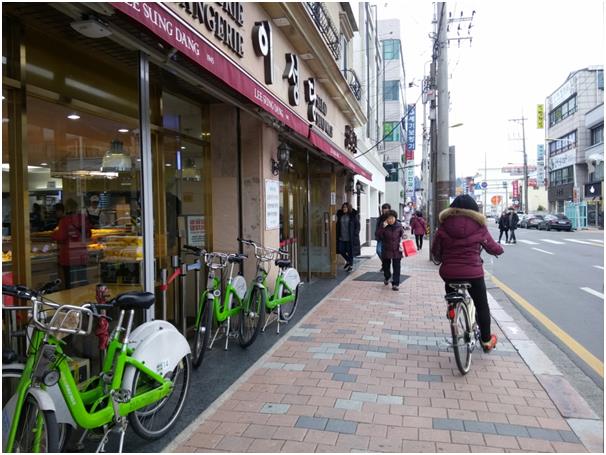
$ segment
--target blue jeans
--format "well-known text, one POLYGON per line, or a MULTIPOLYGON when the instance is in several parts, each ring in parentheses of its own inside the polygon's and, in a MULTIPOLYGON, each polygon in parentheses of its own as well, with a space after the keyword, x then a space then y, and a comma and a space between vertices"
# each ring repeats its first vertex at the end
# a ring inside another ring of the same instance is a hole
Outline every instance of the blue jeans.
POLYGON ((378 258, 382 259, 382 241, 378 240, 376 246, 376 254, 380 257, 378 258))

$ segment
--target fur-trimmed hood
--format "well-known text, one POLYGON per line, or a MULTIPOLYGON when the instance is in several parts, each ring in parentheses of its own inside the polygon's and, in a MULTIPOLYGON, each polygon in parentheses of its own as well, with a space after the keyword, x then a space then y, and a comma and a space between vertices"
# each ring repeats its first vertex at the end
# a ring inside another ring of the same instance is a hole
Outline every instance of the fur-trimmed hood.
POLYGON ((452 208, 448 208, 439 213, 439 222, 440 224, 444 223, 447 218, 457 216, 464 216, 470 218, 475 221, 482 226, 486 226, 486 219, 484 215, 480 213, 473 210, 468 209, 452 208))
POLYGON ((450 237, 458 239, 468 239, 475 242, 475 236, 482 236, 486 228, 486 219, 483 214, 469 209, 449 208, 442 211, 439 216, 440 228, 444 230, 450 237))

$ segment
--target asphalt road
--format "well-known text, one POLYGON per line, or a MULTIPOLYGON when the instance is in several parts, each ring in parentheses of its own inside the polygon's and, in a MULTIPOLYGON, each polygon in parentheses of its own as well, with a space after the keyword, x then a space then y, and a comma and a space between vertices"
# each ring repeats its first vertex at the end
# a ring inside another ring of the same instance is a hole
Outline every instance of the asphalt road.
MULTIPOLYGON (((504 244, 505 254, 486 267, 488 271, 537 309, 603 363, 604 357, 604 237, 601 231, 583 231, 565 232, 516 229, 517 244, 504 244)), ((567 352, 572 352, 572 359, 580 368, 589 373, 589 368, 570 346, 563 346, 567 352)), ((538 319, 532 322, 542 331, 550 332, 538 319)), ((498 239, 498 228, 488 225, 494 237, 498 239)), ((564 345, 562 341, 556 337, 551 337, 555 342, 564 345)), ((595 372, 590 373, 595 378, 595 372)))

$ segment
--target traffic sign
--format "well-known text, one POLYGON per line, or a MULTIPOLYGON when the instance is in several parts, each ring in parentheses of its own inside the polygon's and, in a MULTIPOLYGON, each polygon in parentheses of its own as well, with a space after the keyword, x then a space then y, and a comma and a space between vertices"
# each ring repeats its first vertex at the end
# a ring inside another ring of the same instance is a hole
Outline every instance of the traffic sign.
POLYGON ((488 185, 487 182, 483 181, 481 184, 481 188, 484 189, 486 189, 488 185))
POLYGON ((492 196, 491 201, 492 205, 496 205, 495 206, 500 204, 502 200, 502 197, 498 195, 494 195, 496 196, 492 196))

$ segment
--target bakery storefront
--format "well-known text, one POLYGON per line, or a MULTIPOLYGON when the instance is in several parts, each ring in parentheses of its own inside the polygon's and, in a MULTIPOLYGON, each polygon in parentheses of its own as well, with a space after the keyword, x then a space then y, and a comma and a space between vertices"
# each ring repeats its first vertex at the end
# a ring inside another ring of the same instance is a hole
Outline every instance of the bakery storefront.
MULTIPOLYGON (((212 250, 239 251, 238 237, 252 238, 275 248, 280 244, 290 249, 303 277, 335 274, 334 216, 339 205, 350 196, 344 190, 354 172, 370 177, 343 147, 344 131, 350 122, 291 46, 284 31, 271 25, 266 8, 257 3, 36 3, 3 4, 3 150, 2 161, 3 283, 23 283, 35 287, 59 278, 63 281, 54 299, 75 304, 94 299, 96 283, 107 284, 112 295, 128 290, 155 290, 160 269, 170 267, 172 257, 188 242, 212 250)), ((244 265, 247 276, 254 272, 254 260, 244 265)), ((170 306, 167 318, 176 311, 170 306)))

